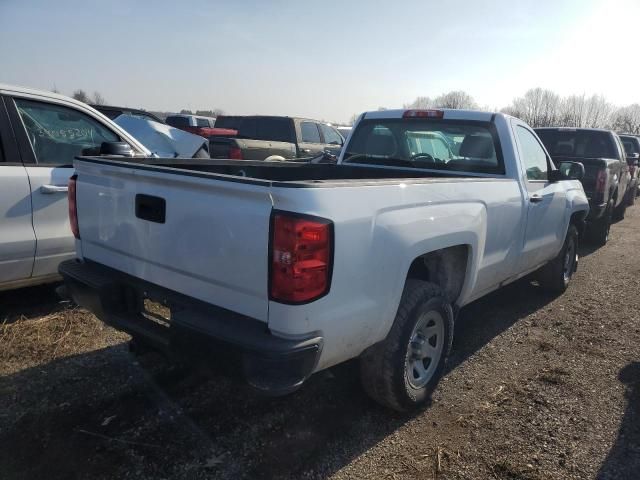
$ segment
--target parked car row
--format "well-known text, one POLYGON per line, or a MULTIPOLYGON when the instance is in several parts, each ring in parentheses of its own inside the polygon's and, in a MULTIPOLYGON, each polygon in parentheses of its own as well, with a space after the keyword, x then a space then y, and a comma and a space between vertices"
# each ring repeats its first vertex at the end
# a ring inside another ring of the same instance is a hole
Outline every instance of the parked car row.
POLYGON ((184 114, 176 114, 166 117, 166 123, 172 126, 207 138, 210 143, 209 149, 211 158, 278 161, 298 159, 308 159, 326 153, 337 156, 351 127, 335 127, 329 124, 309 119, 280 116, 231 116, 225 115, 213 118, 184 114))
POLYGON ((567 160, 581 162, 585 168, 585 175, 582 182, 585 191, 589 199, 590 211, 587 221, 588 226, 587 233, 588 237, 600 246, 607 243, 612 220, 623 220, 627 207, 635 202, 638 189, 638 156, 633 150, 638 138, 631 136, 618 136, 615 132, 598 129, 564 128, 538 128, 536 132, 546 147, 554 162, 558 163, 567 160))
POLYGON ((312 120, 300 118, 269 116, 247 116, 238 118, 236 134, 229 137, 220 136, 210 137, 210 158, 279 161, 300 158, 310 158, 320 155, 326 151, 337 155, 342 147, 344 139, 335 128, 326 124, 312 120))

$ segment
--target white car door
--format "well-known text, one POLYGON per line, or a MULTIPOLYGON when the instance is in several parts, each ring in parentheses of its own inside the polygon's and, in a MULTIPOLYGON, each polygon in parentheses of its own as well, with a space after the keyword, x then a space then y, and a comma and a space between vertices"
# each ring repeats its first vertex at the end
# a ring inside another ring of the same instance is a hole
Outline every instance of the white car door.
POLYGON ((25 159, 25 167, 31 187, 31 197, 33 225, 37 242, 32 277, 56 273, 59 263, 75 256, 75 242, 69 226, 68 215, 67 189, 68 181, 73 173, 72 164, 75 156, 83 154, 98 154, 102 143, 120 141, 118 135, 93 118, 78 110, 58 104, 18 97, 14 97, 9 109, 16 133, 18 143, 28 151, 24 156, 31 156, 29 164, 25 159))
POLYGON ((566 192, 561 184, 549 182, 548 173, 551 168, 551 162, 544 148, 536 136, 526 124, 513 119, 512 126, 518 148, 521 166, 525 176, 524 181, 526 188, 525 197, 527 204, 527 221, 520 267, 521 271, 527 270, 539 265, 552 258, 559 252, 563 244, 566 231, 567 218, 566 203, 566 192))
POLYGON ((27 279, 31 276, 36 245, 31 219, 31 205, 29 181, 26 170, 21 161, 20 154, 8 122, 2 98, 0 96, 0 288, 4 285, 27 279))

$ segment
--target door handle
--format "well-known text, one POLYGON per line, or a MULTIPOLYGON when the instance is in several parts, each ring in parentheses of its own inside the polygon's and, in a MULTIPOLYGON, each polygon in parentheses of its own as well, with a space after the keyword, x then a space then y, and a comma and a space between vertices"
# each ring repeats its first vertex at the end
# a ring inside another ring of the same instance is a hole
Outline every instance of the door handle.
POLYGON ((310 149, 302 148, 301 151, 301 153, 310 153, 311 151, 310 149))
POLYGON ((66 185, 62 186, 56 185, 42 185, 40 188, 40 192, 44 194, 65 193, 69 192, 68 191, 68 186, 66 185))
POLYGON ((543 201, 543 197, 537 194, 534 194, 530 196, 529 201, 533 203, 539 203, 543 201))

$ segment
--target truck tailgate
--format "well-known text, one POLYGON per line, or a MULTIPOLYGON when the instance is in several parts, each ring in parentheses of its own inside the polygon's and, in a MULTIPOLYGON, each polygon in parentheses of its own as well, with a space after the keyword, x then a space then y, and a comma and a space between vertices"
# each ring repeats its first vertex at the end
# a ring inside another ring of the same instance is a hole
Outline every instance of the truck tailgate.
POLYGON ((76 160, 77 204, 82 257, 127 273, 136 277, 175 291, 265 322, 268 315, 268 265, 269 221, 272 204, 268 185, 213 178, 184 171, 113 162, 97 162, 76 160))

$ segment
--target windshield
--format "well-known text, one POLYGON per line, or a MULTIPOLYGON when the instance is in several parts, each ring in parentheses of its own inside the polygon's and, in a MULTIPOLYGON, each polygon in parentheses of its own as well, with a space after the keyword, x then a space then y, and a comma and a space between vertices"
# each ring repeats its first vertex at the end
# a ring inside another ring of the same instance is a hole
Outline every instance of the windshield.
POLYGON ((238 129, 242 120, 242 117, 234 116, 220 116, 216 118, 215 124, 215 128, 231 129, 236 130, 238 129))
POLYGON ((499 174, 504 173, 504 165, 500 154, 499 143, 492 124, 488 122, 421 119, 374 119, 362 121, 353 133, 342 162, 387 165, 429 169, 451 170, 478 173, 499 174))
POLYGON ((166 119, 166 123, 171 126, 178 128, 185 127, 189 127, 190 125, 190 121, 189 117, 177 116, 168 116, 166 119))
POLYGON ((551 156, 559 156, 585 158, 609 158, 613 159, 618 158, 617 152, 611 134, 605 131, 564 129, 563 130, 551 129, 536 129, 536 133, 542 141, 551 156))

